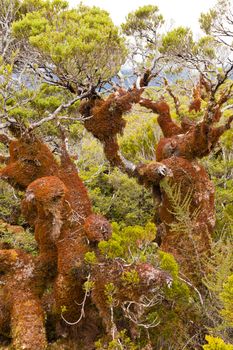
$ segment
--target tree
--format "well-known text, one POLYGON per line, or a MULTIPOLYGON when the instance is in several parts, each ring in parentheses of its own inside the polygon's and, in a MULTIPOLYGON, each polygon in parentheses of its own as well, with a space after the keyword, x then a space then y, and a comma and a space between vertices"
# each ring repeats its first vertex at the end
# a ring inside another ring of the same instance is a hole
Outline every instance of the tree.
MULTIPOLYGON (((189 28, 178 28, 162 36, 157 33, 163 21, 155 6, 144 7, 129 15, 123 29, 126 35, 135 38, 134 47, 129 55, 142 55, 146 60, 145 67, 138 58, 134 63, 136 77, 129 88, 115 77, 126 58, 127 51, 123 39, 105 11, 80 5, 75 10, 69 10, 65 1, 16 2, 12 1, 12 15, 7 25, 10 30, 4 40, 10 45, 2 45, 1 78, 1 129, 6 131, 0 135, 0 142, 6 146, 1 162, 0 178, 24 194, 20 204, 23 217, 34 233, 38 248, 36 256, 3 242, 0 252, 0 266, 2 274, 2 291, 0 325, 2 334, 11 335, 13 349, 45 349, 49 343, 63 337, 61 346, 92 349, 95 341, 102 336, 95 346, 102 349, 145 349, 175 346, 177 340, 172 336, 169 322, 180 330, 180 344, 201 347, 197 339, 205 334, 202 317, 197 311, 196 305, 203 309, 203 295, 206 291, 202 281, 208 272, 204 260, 211 255, 211 244, 215 222, 214 187, 205 169, 197 160, 210 154, 215 148, 220 138, 230 127, 233 116, 225 116, 228 102, 232 97, 232 84, 229 77, 233 67, 229 59, 226 65, 218 66, 218 48, 209 48, 214 38, 206 37, 196 43, 189 28), (110 166, 118 169, 151 190, 156 207, 157 235, 154 225, 127 227, 111 226, 107 219, 93 210, 86 187, 81 179, 69 150, 68 130, 77 127, 78 122, 100 142, 110 166), (158 123, 163 134, 157 146, 156 159, 136 164, 121 154, 118 136, 123 134, 127 123, 124 117, 136 105, 143 111, 149 110, 158 115, 158 123), (164 77, 173 60, 177 67, 185 64, 186 69, 195 71, 196 81, 186 111, 192 119, 186 117, 180 107, 180 101, 170 81, 164 77), (163 77, 162 96, 155 101, 152 96, 151 81, 163 77), (170 103, 174 103, 177 122, 172 117, 170 103), (102 93, 109 88, 111 93, 102 93), (223 119, 221 126, 215 125, 223 119), (13 51, 16 44, 19 51, 13 51), (162 336, 157 331, 159 326, 162 336), (166 331, 170 338, 166 339, 166 331)), ((3 16, 8 3, 3 6, 3 16)), ((225 302, 228 295, 222 293, 225 302)))

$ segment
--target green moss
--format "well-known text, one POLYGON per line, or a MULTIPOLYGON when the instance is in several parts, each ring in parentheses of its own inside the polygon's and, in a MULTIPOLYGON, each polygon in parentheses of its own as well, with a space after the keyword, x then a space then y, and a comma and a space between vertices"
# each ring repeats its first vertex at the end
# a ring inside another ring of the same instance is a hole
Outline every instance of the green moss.
POLYGON ((172 275, 173 278, 177 278, 179 269, 174 257, 170 254, 166 252, 159 250, 160 265, 162 269, 168 272, 172 275))
POLYGON ((132 269, 132 270, 124 272, 121 277, 122 282, 126 285, 130 284, 135 285, 139 284, 140 281, 139 276, 137 271, 132 269))
POLYGON ((97 258, 96 257, 95 252, 87 252, 85 255, 84 259, 87 264, 91 264, 91 265, 96 263, 97 262, 97 258))

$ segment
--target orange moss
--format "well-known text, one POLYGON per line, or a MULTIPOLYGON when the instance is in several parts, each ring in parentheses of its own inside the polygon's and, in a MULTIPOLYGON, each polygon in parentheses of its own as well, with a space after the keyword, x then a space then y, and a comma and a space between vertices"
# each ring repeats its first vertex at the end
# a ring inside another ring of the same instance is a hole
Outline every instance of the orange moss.
MULTIPOLYGON (((79 318, 81 310, 80 304, 84 298, 83 284, 86 280, 87 274, 84 258, 86 253, 91 249, 97 249, 96 244, 100 240, 109 238, 111 234, 111 226, 103 216, 92 213, 91 204, 85 187, 77 172, 76 168, 72 161, 63 143, 60 166, 56 161, 51 151, 40 141, 33 138, 29 140, 21 140, 13 141, 10 146, 10 162, 2 171, 1 176, 16 187, 27 188, 25 198, 22 202, 22 211, 29 224, 35 229, 35 236, 39 249, 39 255, 33 259, 17 251, 0 252, 0 265, 6 274, 5 280, 4 297, 6 308, 0 316, 0 327, 6 321, 11 321, 11 330, 13 337, 13 344, 16 348, 35 349, 45 349, 46 343, 44 325, 44 314, 41 303, 48 309, 43 296, 46 287, 53 286, 50 310, 56 323, 59 335, 65 332, 71 336, 76 331, 81 329, 85 331, 85 321, 76 327, 70 328, 61 318, 61 314, 67 321, 74 322, 79 318)), ((118 149, 116 135, 108 137, 103 132, 104 137, 100 140, 104 143, 106 153, 113 163, 119 162, 121 165, 121 157, 117 155, 118 149)), ((123 111, 130 109, 132 101, 139 99, 139 94, 129 98, 125 92, 120 92, 116 102, 118 110, 117 119, 121 119, 123 111)), ((148 279, 139 268, 143 291, 138 285, 135 291, 130 289, 130 294, 138 298, 141 292, 148 292, 148 279)), ((105 275, 112 271, 117 275, 117 266, 105 271, 105 275)), ((113 105, 115 96, 111 101, 106 109, 102 106, 106 112, 113 105)), ((87 314, 92 315, 92 309, 88 303, 87 314)), ((125 289, 125 295, 129 296, 129 290, 125 289)), ((101 113, 97 108, 97 116, 101 113)), ((150 279, 152 275, 150 270, 150 279)))
MULTIPOLYGON (((11 332, 10 325, 10 312, 9 308, 4 299, 3 293, 1 290, 0 307, 0 332, 2 335, 10 337, 10 330, 11 332)), ((4 283, 2 278, 0 279, 1 283, 4 283)))
POLYGON ((175 214, 174 206, 175 204, 163 188, 161 190, 163 200, 159 209, 160 220, 165 224, 166 230, 166 234, 163 238, 161 248, 173 254, 177 259, 183 272, 193 280, 199 281, 203 275, 205 270, 204 259, 210 250, 211 240, 211 236, 213 232, 215 224, 214 190, 214 186, 204 168, 195 161, 191 162, 183 158, 173 157, 162 161, 172 172, 172 176, 170 181, 170 185, 179 186, 180 196, 180 203, 176 203, 180 207, 189 193, 190 199, 190 204, 187 212, 189 223, 185 222, 187 226, 183 232, 179 227, 179 223, 175 214))
POLYGON ((111 237, 112 231, 111 225, 110 224, 106 218, 101 215, 96 214, 92 214, 87 218, 85 222, 84 227, 87 237, 90 241, 97 242, 98 242, 102 240, 107 240, 111 237))
POLYGON ((87 118, 84 122, 85 128, 95 137, 104 144, 104 150, 106 157, 112 165, 117 165, 121 164, 120 158, 118 154, 118 146, 116 138, 118 134, 122 134, 127 122, 123 118, 123 114, 131 110, 133 104, 139 102, 143 90, 134 88, 133 90, 129 91, 118 89, 118 91, 108 96, 105 100, 101 99, 97 99, 82 103, 79 112, 87 118))
POLYGON ((64 204, 67 194, 67 190, 63 182, 58 177, 52 176, 40 178, 32 182, 27 189, 25 198, 22 202, 22 213, 30 224, 35 230, 35 238, 38 244, 39 250, 39 256, 37 259, 37 267, 41 274, 41 280, 43 280, 44 286, 55 276, 57 268, 57 252, 56 243, 60 235, 61 228, 63 221, 63 216, 64 204))
MULTIPOLYGON (((215 123, 219 121, 221 117, 220 107, 226 100, 227 92, 216 102, 215 106, 211 105, 204 116, 203 121, 196 124, 190 121, 186 118, 182 120, 181 127, 177 129, 170 117, 169 107, 164 101, 154 102, 144 99, 140 100, 140 104, 158 113, 158 121, 164 135, 159 142, 156 151, 156 159, 158 163, 154 162, 137 167, 139 177, 139 181, 147 186, 152 186, 154 195, 157 202, 159 202, 159 220, 161 224, 157 229, 160 234, 161 245, 162 249, 171 253, 176 257, 180 264, 182 271, 198 284, 201 280, 204 273, 203 260, 206 254, 208 255, 210 251, 211 236, 213 232, 215 223, 214 194, 214 187, 205 169, 196 162, 195 158, 201 158, 209 154, 214 147, 225 130, 229 129, 232 121, 233 117, 229 118, 225 125, 219 127, 215 127, 215 123), (176 216, 174 212, 174 203, 160 184, 160 180, 165 176, 169 176, 171 186, 176 186, 180 191, 180 197, 181 205, 187 198, 189 192, 190 200, 189 214, 190 218, 190 228, 183 232, 179 227, 176 216), (162 163, 167 169, 163 174, 157 172, 162 163)), ((193 94, 194 100, 190 107, 190 111, 192 110, 199 111, 201 107, 201 89, 205 89, 206 95, 210 92, 208 83, 202 77, 200 84, 194 90, 193 94)))
POLYGON ((161 241, 161 248, 165 251, 172 253, 176 258, 180 265, 181 271, 198 284, 204 273, 203 260, 206 254, 210 251, 211 237, 215 224, 214 191, 214 187, 207 174, 204 168, 195 161, 191 161, 181 157, 172 156, 159 162, 153 161, 146 165, 142 165, 138 167, 139 179, 145 186, 152 186, 157 199, 160 198, 160 203, 158 210, 161 225, 158 229, 161 241), (166 191, 166 187, 161 186, 160 182, 165 176, 169 178, 168 186, 174 190, 179 191, 179 197, 180 203, 174 202, 174 198, 166 191), (184 213, 184 222, 182 227, 179 227, 182 223, 176 213, 175 206, 182 206, 188 199, 190 202, 187 213, 184 213), (160 194, 158 197, 158 186, 160 183, 160 194), (196 266, 195 270, 192 266, 196 266))
POLYGON ((182 128, 175 123, 172 119, 170 113, 170 108, 168 104, 163 100, 160 100, 156 102, 154 102, 148 99, 141 99, 140 101, 140 105, 152 110, 154 113, 158 113, 159 114, 158 119, 158 123, 165 137, 172 137, 173 135, 177 135, 182 133, 182 128))
POLYGON ((44 350, 47 344, 46 340, 44 324, 44 315, 38 295, 36 287, 39 276, 36 274, 35 261, 28 255, 18 250, 0 250, 0 269, 5 273, 3 278, 4 282, 4 285, 2 293, 2 299, 4 302, 6 314, 4 315, 3 319, 8 320, 10 317, 11 332, 13 340, 13 346, 17 349, 44 350))
POLYGON ((117 137, 109 137, 104 140, 103 145, 104 153, 106 157, 112 166, 121 166, 122 162, 120 157, 118 153, 119 149, 118 140, 117 142, 117 137))
POLYGON ((21 291, 14 293, 14 302, 12 307, 11 316, 11 325, 13 341, 13 346, 15 349, 36 350, 44 350, 47 348, 47 344, 44 325, 44 313, 41 304, 40 300, 36 298, 32 293, 28 292, 23 293, 21 291))
POLYGON ((208 154, 215 144, 218 137, 214 140, 212 136, 214 129, 203 122, 195 126, 191 127, 187 133, 169 138, 162 138, 159 143, 156 152, 156 159, 172 171, 171 183, 180 186, 180 196, 181 204, 186 197, 188 190, 191 191, 190 218, 190 231, 184 240, 184 233, 174 230, 176 219, 175 215, 172 214, 173 210, 171 200, 161 188, 161 195, 162 201, 159 210, 160 221, 165 224, 167 234, 163 234, 161 247, 166 251, 171 252, 177 259, 180 264, 182 271, 186 273, 190 278, 198 283, 197 279, 203 276, 203 259, 210 249, 211 236, 215 225, 214 191, 214 187, 207 174, 204 168, 195 161, 195 157, 202 157, 208 154), (195 211, 199 211, 197 217, 192 217, 195 211), (193 269, 195 263, 197 267, 193 269))
POLYGON ((189 117, 183 117, 181 121, 181 125, 183 132, 184 133, 185 133, 191 129, 193 127, 195 127, 196 123, 188 118, 189 117))
POLYGON ((58 170, 58 165, 54 158, 52 153, 46 145, 39 140, 34 138, 30 139, 25 138, 10 142, 9 150, 10 154, 10 159, 7 166, 0 171, 0 177, 5 180, 14 187, 24 190, 31 182, 40 177, 44 176, 55 175, 58 170))
POLYGON ((70 322, 78 319, 80 312, 80 308, 76 303, 81 303, 83 296, 83 290, 82 286, 85 281, 86 275, 83 269, 84 265, 84 258, 86 253, 90 250, 83 225, 83 218, 80 220, 79 216, 73 216, 71 211, 69 216, 66 219, 61 229, 61 234, 59 239, 56 244, 58 253, 57 262, 57 275, 54 286, 55 308, 56 313, 59 319, 63 308, 67 310, 63 313, 70 322))
POLYGON ((193 126, 184 134, 176 135, 172 137, 168 138, 162 138, 159 143, 156 150, 156 157, 157 161, 169 158, 173 156, 182 157, 187 159, 192 160, 196 158, 201 158, 209 154, 216 145, 220 137, 225 130, 229 129, 233 118, 229 118, 228 122, 223 126, 215 128, 204 121, 193 126))
POLYGON ((10 143, 10 139, 6 134, 2 133, 1 135, 0 133, 0 143, 5 144, 3 145, 8 145, 10 143))
POLYGON ((64 218, 59 239, 56 243, 58 253, 57 262, 57 275, 54 286, 55 309, 59 319, 63 308, 65 308, 64 316, 71 322, 78 319, 80 312, 80 307, 76 304, 82 301, 83 295, 83 290, 82 286, 86 277, 83 271, 84 256, 90 248, 86 237, 86 233, 83 225, 87 217, 92 214, 91 203, 86 188, 79 176, 76 168, 63 144, 62 148, 61 161, 59 172, 59 177, 67 189, 67 196, 64 205, 63 212, 64 218))
POLYGON ((66 150, 65 145, 62 146, 61 162, 59 170, 59 175, 60 180, 64 183, 68 191, 68 196, 69 196, 68 200, 70 207, 71 212, 72 210, 73 219, 75 216, 77 221, 78 219, 78 223, 83 223, 86 217, 90 215, 92 210, 91 208, 91 204, 86 187, 80 177, 79 177, 77 169, 66 150))
MULTIPOLYGON (((94 104, 90 109, 89 113, 90 119, 85 120, 84 124, 87 130, 89 131, 97 138, 101 141, 103 141, 107 138, 115 136, 118 134, 121 134, 126 124, 125 120, 123 118, 123 113, 130 111, 132 104, 138 102, 140 98, 142 91, 135 89, 130 92, 128 92, 120 88, 116 93, 111 94, 106 100, 96 99, 94 104)), ((80 113, 86 113, 87 107, 83 108, 88 103, 84 103, 80 108, 80 113)))
POLYGON ((202 94, 203 93, 204 93, 208 95, 211 91, 211 83, 205 79, 203 75, 201 73, 200 78, 200 86, 202 90, 202 94), (206 91, 203 92, 203 90, 204 90, 206 91))
POLYGON ((201 86, 198 84, 193 90, 193 100, 190 105, 189 108, 189 112, 192 112, 194 110, 195 112, 199 112, 201 109, 201 86))
POLYGON ((0 164, 8 164, 9 160, 9 157, 6 157, 2 155, 0 155, 0 164))
POLYGON ((222 114, 221 110, 219 106, 217 106, 214 111, 214 113, 213 122, 216 123, 220 121, 222 114))
POLYGON ((151 161, 150 163, 146 164, 142 164, 138 166, 137 167, 138 178, 139 182, 143 184, 147 187, 158 184, 165 176, 171 176, 172 174, 170 170, 162 163, 155 161, 151 161))
POLYGON ((60 319, 61 307, 67 306, 68 316, 77 317, 78 311, 77 302, 83 294, 82 286, 86 276, 81 273, 85 253, 90 249, 87 242, 86 233, 83 227, 86 218, 92 213, 90 201, 85 187, 78 175, 76 168, 65 149, 62 150, 61 165, 58 164, 49 148, 32 135, 30 139, 13 141, 10 146, 10 163, 1 171, 1 177, 17 188, 27 189, 25 198, 22 203, 22 211, 30 225, 34 227, 40 255, 36 259, 36 267, 35 272, 38 278, 35 282, 36 294, 41 296, 46 286, 55 280, 54 288, 55 304, 55 311, 60 319))

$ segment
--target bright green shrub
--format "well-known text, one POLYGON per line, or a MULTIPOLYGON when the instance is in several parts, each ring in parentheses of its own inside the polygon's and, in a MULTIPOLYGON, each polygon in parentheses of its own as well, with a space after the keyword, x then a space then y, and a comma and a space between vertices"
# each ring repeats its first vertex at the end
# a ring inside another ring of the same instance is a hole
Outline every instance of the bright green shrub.
POLYGON ((204 345, 203 344, 203 349, 206 350, 233 350, 233 345, 229 344, 226 344, 221 338, 215 337, 213 337, 208 335, 207 334, 206 339, 208 342, 208 344, 204 345))

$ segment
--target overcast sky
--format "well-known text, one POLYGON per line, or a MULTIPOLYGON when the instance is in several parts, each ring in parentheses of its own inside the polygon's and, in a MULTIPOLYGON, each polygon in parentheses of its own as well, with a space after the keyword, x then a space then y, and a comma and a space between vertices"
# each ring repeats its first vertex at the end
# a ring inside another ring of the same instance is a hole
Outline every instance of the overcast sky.
MULTIPOLYGON (((114 23, 118 25, 123 22, 126 16, 129 12, 134 10, 141 6, 149 4, 156 5, 158 6, 167 23, 168 29, 171 23, 178 25, 188 26, 192 28, 195 33, 199 31, 198 19, 201 12, 205 12, 216 3, 216 0, 148 0, 83 0, 82 2, 87 5, 91 6, 95 5, 108 11, 113 19, 114 23)), ((80 0, 69 0, 71 6, 79 5, 80 0)))

